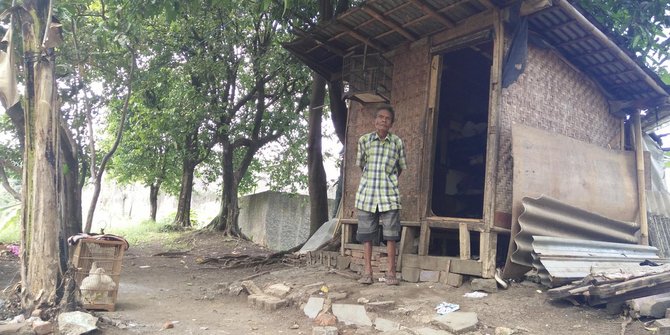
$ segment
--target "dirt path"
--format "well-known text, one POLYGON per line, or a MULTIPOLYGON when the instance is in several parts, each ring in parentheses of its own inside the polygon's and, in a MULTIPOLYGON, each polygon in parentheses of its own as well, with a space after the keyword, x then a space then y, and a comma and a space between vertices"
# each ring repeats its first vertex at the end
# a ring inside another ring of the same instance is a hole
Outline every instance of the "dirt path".
MULTIPOLYGON (((361 297, 374 301, 394 300, 396 306, 386 309, 368 312, 371 318, 380 317, 393 320, 409 328, 426 326, 435 314, 433 308, 442 301, 460 304, 462 310, 476 312, 481 322, 478 330, 469 334, 495 334, 495 327, 522 328, 528 330, 525 334, 562 335, 621 334, 622 317, 606 315, 605 310, 574 306, 550 301, 539 286, 532 283, 514 284, 511 289, 477 299, 463 297, 469 290, 468 284, 456 289, 439 284, 419 283, 403 283, 398 287, 388 287, 382 283, 364 287, 345 277, 328 273, 326 268, 299 267, 277 264, 256 269, 221 269, 215 264, 196 264, 198 257, 215 257, 225 253, 263 253, 268 252, 253 245, 209 235, 188 239, 183 246, 191 251, 177 258, 151 257, 169 248, 158 245, 130 248, 125 259, 116 312, 99 312, 107 322, 101 323, 102 334, 268 334, 311 334, 313 325, 297 304, 273 312, 251 308, 247 303, 246 295, 230 296, 227 289, 228 284, 259 272, 270 272, 253 280, 261 287, 275 283, 284 283, 299 290, 306 285, 322 282, 333 292, 346 292, 348 297, 335 303, 356 303, 361 297), (168 321, 177 321, 172 329, 160 330, 168 321)), ((341 334, 377 334, 374 329, 339 326, 341 334)), ((626 335, 648 335, 641 321, 635 321, 627 327, 626 335)), ((9 272, 0 267, 2 277, 9 272)), ((0 261, 4 267, 8 261, 0 261)))

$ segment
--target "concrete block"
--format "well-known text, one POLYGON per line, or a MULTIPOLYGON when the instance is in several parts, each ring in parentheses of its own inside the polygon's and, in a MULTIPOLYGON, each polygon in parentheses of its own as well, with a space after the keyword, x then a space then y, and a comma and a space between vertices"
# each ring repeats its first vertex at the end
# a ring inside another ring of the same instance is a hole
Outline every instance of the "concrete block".
POLYGON ((423 328, 413 329, 413 332, 418 335, 454 335, 446 331, 434 329, 432 328, 425 327, 423 328))
POLYGON ((495 279, 486 279, 476 278, 471 281, 471 289, 477 291, 481 291, 491 293, 496 293, 498 290, 497 283, 495 279))
POLYGON ((351 258, 347 256, 338 256, 337 259, 337 269, 342 270, 348 269, 350 265, 351 261, 351 258))
POLYGON ((291 289, 292 288, 288 286, 280 283, 269 286, 270 287, 266 288, 265 293, 276 297, 283 298, 287 296, 291 289))
POLYGON ((440 271, 421 270, 419 278, 419 281, 424 282, 439 282, 440 275, 440 271))
POLYGON ((380 318, 376 318, 375 321, 375 329, 382 332, 386 332, 395 331, 400 329, 400 323, 391 320, 380 318))
POLYGON ((23 323, 13 323, 9 324, 0 324, 0 334, 14 334, 18 333, 21 328, 26 325, 23 323))
POLYGON ((54 329, 54 326, 51 322, 47 321, 43 321, 41 319, 35 320, 32 325, 32 328, 34 332, 38 335, 44 335, 53 333, 54 329))
POLYGON ((332 311, 339 321, 343 322, 347 325, 368 326, 372 326, 372 322, 368 316, 366 312, 365 307, 361 305, 349 304, 332 304, 332 311))
POLYGON ((314 297, 310 297, 308 301, 303 310, 306 315, 311 319, 313 319, 319 314, 323 307, 325 300, 324 298, 314 297))
POLYGON ((666 318, 664 319, 660 319, 655 321, 654 324, 655 327, 658 327, 658 331, 655 335, 670 335, 670 319, 666 318))
POLYGON ((287 300, 272 296, 266 295, 261 298, 262 304, 262 308, 267 311, 272 311, 288 306, 288 304, 287 300))
POLYGON ((402 270, 402 279, 405 281, 409 282, 413 282, 415 283, 419 281, 420 277, 421 269, 417 268, 407 267, 403 267, 402 270))
POLYGON ((312 335, 338 335, 338 328, 336 327, 329 326, 325 327, 313 327, 312 335))
POLYGON ((441 329, 451 332, 455 334, 460 334, 474 330, 477 326, 478 322, 477 314, 473 312, 460 312, 456 311, 445 315, 441 315, 433 318, 431 324, 441 329))
POLYGON ((262 295, 263 291, 252 281, 251 280, 247 280, 240 283, 245 290, 251 295, 262 295))
POLYGON ((328 296, 331 300, 332 301, 342 300, 346 298, 348 294, 345 292, 330 292, 329 291, 328 296))
POLYGON ((668 308, 667 310, 666 308, 665 317, 666 318, 670 319, 670 308, 668 308))
POLYGON ((370 302, 366 304, 366 308, 367 307, 372 310, 380 310, 387 309, 391 308, 395 306, 395 301, 379 301, 377 302, 370 302))
POLYGON ((447 285, 454 287, 458 287, 462 286, 464 280, 464 276, 460 274, 451 273, 447 273, 446 276, 442 282, 447 285))

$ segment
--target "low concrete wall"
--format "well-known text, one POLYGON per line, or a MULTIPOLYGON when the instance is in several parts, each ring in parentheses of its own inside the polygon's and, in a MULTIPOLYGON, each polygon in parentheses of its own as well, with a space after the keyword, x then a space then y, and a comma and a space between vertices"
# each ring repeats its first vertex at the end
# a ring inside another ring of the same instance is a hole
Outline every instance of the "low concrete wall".
MULTIPOLYGON (((239 225, 242 232, 256 243, 267 247, 273 250, 286 250, 304 243, 309 237, 309 219, 310 213, 309 196, 268 191, 242 197, 239 200, 240 213, 239 218, 239 225)), ((329 211, 334 205, 334 201, 329 199, 329 211)))

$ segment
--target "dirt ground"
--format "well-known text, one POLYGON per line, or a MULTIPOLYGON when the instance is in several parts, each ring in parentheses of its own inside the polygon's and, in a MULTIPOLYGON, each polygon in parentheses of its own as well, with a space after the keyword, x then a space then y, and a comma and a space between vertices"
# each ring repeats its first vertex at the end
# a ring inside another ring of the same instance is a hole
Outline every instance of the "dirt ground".
MULTIPOLYGON (((126 254, 115 312, 95 312, 103 318, 100 334, 268 334, 311 335, 313 324, 303 313, 299 301, 291 306, 274 311, 256 309, 248 305, 246 295, 230 296, 227 289, 229 284, 257 273, 266 273, 253 279, 260 287, 281 282, 299 291, 307 285, 323 282, 331 292, 346 292, 348 297, 335 303, 356 303, 361 296, 371 301, 395 301, 395 306, 386 310, 368 311, 371 318, 377 316, 393 320, 409 328, 426 326, 435 314, 434 307, 443 301, 459 304, 462 310, 476 312, 480 322, 478 329, 468 334, 494 334, 496 327, 504 327, 525 329, 524 334, 552 335, 567 334, 622 334, 623 317, 607 315, 604 310, 550 301, 541 286, 530 282, 514 283, 510 289, 477 299, 462 297, 469 291, 469 283, 457 289, 434 283, 402 283, 397 287, 390 287, 382 283, 365 286, 358 285, 354 280, 329 272, 326 268, 299 266, 292 264, 276 264, 254 268, 226 269, 215 263, 197 264, 196 259, 231 254, 260 254, 269 252, 250 243, 212 235, 198 234, 183 238, 178 248, 188 253, 174 257, 151 256, 175 247, 156 244, 131 247, 126 254), (165 322, 173 322, 174 328, 161 330, 165 322)), ((3 289, 16 279, 17 259, 0 257, 0 283, 3 289)), ((626 327, 625 335, 651 334, 640 321, 634 321, 626 327)), ((377 334, 372 328, 359 329, 339 324, 340 334, 377 334)), ((12 312, 6 304, 0 311, 0 316, 5 317, 12 312)), ((304 303, 308 297, 307 292, 299 299, 304 303)))

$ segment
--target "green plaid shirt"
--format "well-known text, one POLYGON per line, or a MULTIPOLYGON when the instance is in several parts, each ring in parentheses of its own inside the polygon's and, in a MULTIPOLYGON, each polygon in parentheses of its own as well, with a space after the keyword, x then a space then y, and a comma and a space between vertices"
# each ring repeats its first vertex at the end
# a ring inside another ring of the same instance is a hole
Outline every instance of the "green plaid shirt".
POLYGON ((404 146, 402 140, 396 135, 389 133, 384 140, 380 139, 375 131, 364 135, 359 138, 356 165, 360 167, 363 171, 359 187, 356 195, 355 208, 369 212, 383 212, 401 209, 400 195, 398 187, 398 176, 401 171, 406 169, 406 160, 404 146))

